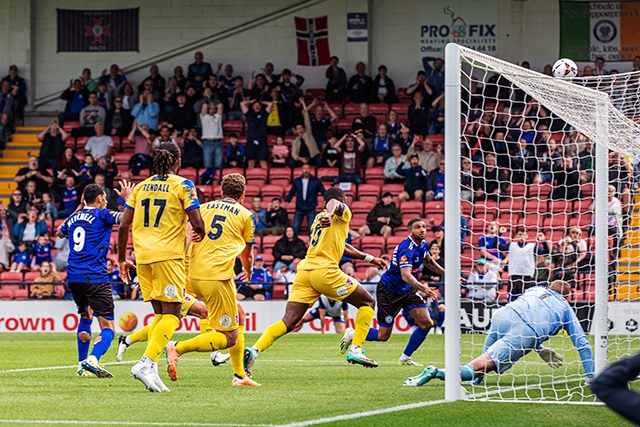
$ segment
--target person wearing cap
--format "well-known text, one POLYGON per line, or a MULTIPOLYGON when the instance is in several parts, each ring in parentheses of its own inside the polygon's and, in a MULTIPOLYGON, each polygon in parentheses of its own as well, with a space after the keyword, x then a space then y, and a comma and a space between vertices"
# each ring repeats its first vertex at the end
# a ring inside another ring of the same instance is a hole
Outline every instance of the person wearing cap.
POLYGON ((402 216, 400 211, 393 201, 393 195, 389 192, 385 192, 382 197, 379 203, 371 210, 367 216, 367 224, 360 227, 358 231, 360 236, 375 235, 382 236, 386 239, 392 234, 393 228, 402 225, 402 216))
POLYGON ((481 257, 476 261, 476 265, 474 269, 470 274, 462 291, 463 296, 466 296, 468 299, 486 301, 495 301, 497 298, 497 287, 499 280, 497 273, 493 270, 488 269, 487 260, 483 257, 481 257))
POLYGON ((266 298, 266 291, 271 289, 272 276, 268 268, 265 267, 263 256, 257 255, 255 259, 250 282, 248 283, 240 284, 237 290, 237 300, 242 301, 248 298, 257 301, 264 301, 266 298))
POLYGON ((402 202, 413 199, 419 201, 423 201, 426 188, 427 176, 428 175, 425 169, 420 164, 420 159, 418 154, 414 153, 410 155, 405 155, 405 162, 395 170, 397 174, 406 177, 405 186, 405 190, 398 196, 401 203, 402 202), (410 167, 408 169, 404 169, 403 165, 407 163, 408 159, 410 167))

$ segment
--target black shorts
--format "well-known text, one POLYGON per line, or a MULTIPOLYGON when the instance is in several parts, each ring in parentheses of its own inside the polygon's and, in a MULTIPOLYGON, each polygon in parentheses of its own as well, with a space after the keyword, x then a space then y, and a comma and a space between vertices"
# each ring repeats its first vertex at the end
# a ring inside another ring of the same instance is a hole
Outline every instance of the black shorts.
POLYGON ((381 232, 382 228, 387 224, 380 223, 382 222, 375 222, 369 223, 367 224, 372 235, 376 235, 381 236, 381 232))
POLYGON ((401 309, 407 313, 412 309, 416 307, 421 307, 426 309, 427 306, 425 301, 414 289, 410 289, 406 294, 397 294, 389 291, 380 281, 377 286, 377 318, 379 326, 390 327, 394 325, 395 318, 401 309))
POLYGON ((267 161, 269 156, 269 151, 267 141, 259 141, 257 145, 255 142, 257 141, 250 141, 248 140, 245 146, 245 155, 247 160, 260 160, 267 161))
POLYGON ((247 284, 244 285, 239 287, 237 291, 237 293, 242 295, 246 297, 247 298, 254 298, 256 294, 257 295, 262 295, 266 297, 264 289, 253 289, 247 284))
POLYGON ((87 311, 87 306, 93 310, 95 316, 100 316, 112 320, 114 319, 114 304, 110 286, 108 283, 92 284, 69 283, 68 285, 73 295, 79 313, 83 313, 87 311))

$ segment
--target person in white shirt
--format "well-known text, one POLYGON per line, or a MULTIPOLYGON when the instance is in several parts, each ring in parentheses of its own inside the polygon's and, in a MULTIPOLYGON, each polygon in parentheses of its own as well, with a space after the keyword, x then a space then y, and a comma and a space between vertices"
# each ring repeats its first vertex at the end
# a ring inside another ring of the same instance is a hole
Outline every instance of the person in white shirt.
POLYGON ((509 299, 512 301, 518 298, 527 289, 535 285, 533 278, 535 271, 535 255, 544 255, 549 253, 549 244, 546 240, 544 233, 540 232, 537 235, 537 243, 527 243, 527 229, 523 226, 516 227, 515 239, 508 245, 501 245, 500 250, 508 252, 509 290, 509 299))
POLYGON ((223 157, 223 148, 222 144, 223 132, 222 122, 224 105, 221 103, 216 104, 212 103, 204 103, 201 108, 200 117, 202 128, 203 156, 203 163, 206 170, 201 177, 201 182, 207 184, 212 181, 216 171, 222 167, 223 157))
POLYGON ((466 297, 473 300, 494 301, 497 299, 497 287, 499 279, 497 273, 493 270, 489 270, 485 257, 481 257, 477 260, 475 269, 471 272, 463 290, 463 294, 466 290, 466 297))
POLYGON ((90 137, 85 146, 85 151, 91 154, 96 161, 100 158, 105 157, 109 157, 113 154, 114 148, 114 144, 111 136, 105 135, 104 132, 104 125, 101 123, 96 123, 94 127, 95 131, 95 136, 90 137))

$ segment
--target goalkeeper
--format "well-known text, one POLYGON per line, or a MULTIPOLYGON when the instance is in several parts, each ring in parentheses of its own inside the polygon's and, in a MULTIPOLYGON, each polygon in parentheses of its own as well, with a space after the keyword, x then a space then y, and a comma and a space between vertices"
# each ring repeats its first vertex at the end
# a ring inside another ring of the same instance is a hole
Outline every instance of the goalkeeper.
MULTIPOLYGON (((541 346, 542 342, 557 334, 561 329, 565 329, 579 353, 588 382, 594 377, 594 366, 591 348, 575 313, 564 297, 569 294, 571 289, 568 283, 558 280, 551 283, 549 288, 537 286, 528 289, 521 297, 495 312, 484 345, 482 355, 460 368, 460 378, 464 381, 480 382, 485 373, 494 371, 500 374, 506 371, 517 361, 532 350, 538 351, 541 357, 551 366, 558 365, 562 358, 550 349, 541 346)), ((421 374, 407 379, 404 383, 405 386, 421 386, 434 378, 445 380, 445 370, 428 365, 421 374)))

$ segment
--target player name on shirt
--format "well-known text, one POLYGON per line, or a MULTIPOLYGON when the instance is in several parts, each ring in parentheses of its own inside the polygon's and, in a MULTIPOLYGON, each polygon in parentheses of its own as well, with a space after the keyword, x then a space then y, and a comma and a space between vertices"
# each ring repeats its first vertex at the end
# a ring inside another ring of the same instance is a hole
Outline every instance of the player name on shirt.
POLYGON ((78 213, 72 216, 67 222, 67 226, 71 226, 73 224, 78 221, 85 221, 89 223, 89 224, 93 224, 93 222, 95 218, 92 214, 84 212, 78 212, 78 213))
POLYGON ((169 193, 170 191, 170 185, 168 184, 156 183, 145 183, 143 186, 142 191, 147 192, 164 192, 169 193))
POLYGON ((240 209, 236 206, 230 202, 222 201, 216 201, 210 203, 206 205, 206 209, 208 210, 215 209, 220 209, 233 214, 237 216, 238 215, 240 214, 240 209))

